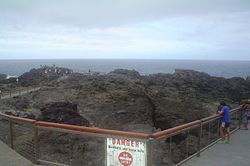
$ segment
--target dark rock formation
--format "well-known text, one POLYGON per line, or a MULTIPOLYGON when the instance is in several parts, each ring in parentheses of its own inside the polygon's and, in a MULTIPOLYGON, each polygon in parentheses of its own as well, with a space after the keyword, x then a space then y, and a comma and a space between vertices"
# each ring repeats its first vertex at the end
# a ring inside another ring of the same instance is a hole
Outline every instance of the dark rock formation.
POLYGON ((62 76, 72 74, 73 71, 69 69, 65 68, 58 67, 52 66, 54 67, 45 66, 41 66, 41 68, 37 69, 32 69, 28 72, 25 73, 19 77, 19 81, 22 86, 32 86, 41 84, 46 83, 47 83, 56 79, 62 76))
MULTIPOLYGON (((243 93, 250 90, 250 86, 249 82, 241 78, 234 78, 228 79, 209 76, 208 74, 191 70, 183 70, 179 69, 173 74, 154 74, 147 76, 142 76, 137 72, 133 70, 118 69, 106 75, 83 75, 78 73, 70 75, 67 79, 61 80, 49 87, 36 92, 31 96, 32 106, 38 108, 47 103, 54 102, 58 102, 71 101, 78 104, 79 110, 79 114, 85 117, 98 127, 113 129, 134 131, 138 131, 137 125, 145 129, 139 130, 144 132, 153 131, 154 128, 165 129, 207 116, 216 110, 217 105, 222 99, 230 104, 237 104, 241 98, 250 98, 250 94, 243 93)), ((12 102, 16 109, 26 109, 30 105, 25 101, 23 106, 19 101, 12 102)))
POLYGON ((25 73, 19 77, 19 81, 22 86, 32 86, 37 85, 43 82, 46 82, 48 79, 46 75, 42 69, 31 69, 30 71, 25 73))
MULTIPOLYGON (((146 76, 141 76, 137 71, 131 70, 118 69, 106 75, 85 75, 78 73, 72 74, 65 79, 55 81, 56 83, 48 87, 44 87, 37 92, 25 96, 33 103, 15 106, 15 108, 27 108, 31 107, 40 108, 42 105, 40 120, 55 122, 88 126, 90 121, 95 126, 102 128, 149 133, 169 128, 208 116, 216 111, 218 103, 222 100, 231 105, 236 104, 242 99, 246 99, 250 98, 250 91, 250 82, 241 78, 234 78, 228 79, 210 76, 208 74, 191 70, 176 70, 174 74, 165 74, 159 73, 146 76), (70 101, 77 104, 68 103, 64 101, 70 101), (89 122, 81 117, 86 117, 89 122), (44 106, 47 103, 51 103, 44 106)), ((185 141, 190 143, 189 152, 191 154, 195 152, 197 139, 197 133, 193 132, 191 136, 181 135, 176 136, 173 142, 173 152, 172 150, 173 161, 177 162, 181 160, 185 155, 185 141)), ((157 151, 157 166, 166 165, 172 162, 167 156, 168 147, 167 142, 160 142, 158 148, 154 150, 157 151)), ((85 161, 91 157, 91 153, 88 153, 88 146, 94 149, 97 144, 86 144, 84 152, 88 156, 85 161)), ((40 79, 47 79, 46 74, 40 79)), ((40 76, 34 82, 39 82, 40 76)), ((94 163, 91 165, 98 165, 98 163, 94 163)), ((99 155, 102 153, 93 152, 99 155)), ((90 165, 90 162, 83 164, 90 165)))
POLYGON ((22 97, 18 96, 16 97, 15 97, 11 100, 6 101, 6 104, 12 107, 16 110, 23 111, 28 108, 30 107, 30 100, 25 97, 22 97))
POLYGON ((6 74, 1 74, 0 72, 0 81, 4 80, 8 77, 7 76, 6 74))
MULTIPOLYGON (((158 128, 164 129, 195 120, 209 115, 209 112, 211 112, 210 106, 214 105, 214 103, 218 102, 222 100, 226 101, 231 104, 238 103, 241 99, 241 94, 246 91, 250 91, 250 83, 241 78, 234 78, 228 79, 209 76, 208 74, 191 70, 182 70, 178 69, 180 70, 176 70, 174 74, 153 74, 148 76, 144 76, 143 79, 150 94, 150 97, 155 106, 155 127, 158 128)), ((245 98, 250 97, 250 93, 244 95, 245 98)))
POLYGON ((76 125, 83 126, 90 126, 90 125, 89 121, 82 117, 77 111, 77 105, 72 103, 66 102, 56 102, 54 103, 50 103, 40 109, 41 113, 41 115, 38 119, 38 120, 52 122, 59 123, 76 125))
POLYGON ((75 89, 77 88, 75 101, 80 104, 78 104, 80 113, 83 114, 90 119, 96 126, 104 128, 131 131, 137 130, 135 126, 139 125, 142 126, 144 125, 143 129, 152 132, 153 125, 152 120, 152 109, 150 103, 149 103, 145 93, 145 87, 136 79, 131 79, 123 76, 117 75, 106 75, 97 77, 93 76, 87 76, 77 77, 79 81, 75 81, 76 78, 74 76, 65 81, 63 86, 67 89, 72 88, 72 82, 74 82, 75 89))
POLYGON ((117 69, 109 73, 109 75, 121 75, 133 78, 139 78, 140 76, 139 72, 138 72, 134 70, 121 69, 117 69))
MULTIPOLYGON (((6 87, 7 86, 11 88, 18 86, 17 85, 16 78, 14 77, 12 77, 8 79, 4 78, 6 76, 3 75, 2 77, 3 79, 0 78, 0 86, 5 86, 6 87)), ((5 88, 0 88, 3 89, 5 88)))

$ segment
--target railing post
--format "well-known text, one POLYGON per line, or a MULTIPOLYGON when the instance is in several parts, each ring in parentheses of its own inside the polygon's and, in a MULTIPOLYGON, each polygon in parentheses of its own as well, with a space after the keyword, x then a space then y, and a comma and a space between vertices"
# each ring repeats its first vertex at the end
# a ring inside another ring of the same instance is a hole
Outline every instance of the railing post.
POLYGON ((201 146, 202 134, 203 130, 202 127, 202 123, 203 123, 201 119, 199 127, 198 140, 198 147, 197 156, 200 157, 201 146))
POLYGON ((210 144, 211 130, 210 132, 211 128, 211 123, 209 121, 208 126, 208 144, 210 144))
POLYGON ((38 134, 38 129, 35 125, 34 128, 34 146, 35 150, 34 148, 35 156, 35 163, 38 164, 38 162, 40 155, 39 145, 38 134))
MULTIPOLYGON (((238 120, 238 124, 239 126, 238 125, 239 129, 241 128, 242 118, 243 112, 242 114, 242 109, 240 109, 239 113, 238 111, 239 115, 238 120)), ((237 112, 236 113, 237 115, 237 112)))
POLYGON ((169 141, 169 154, 171 160, 172 158, 172 136, 170 136, 169 141))
POLYGON ((13 133, 13 123, 10 119, 9 121, 9 126, 10 134, 9 132, 10 136, 10 146, 13 150, 14 149, 14 145, 13 140, 14 139, 13 136, 14 136, 13 133))
POLYGON ((108 155, 107 148, 107 137, 105 137, 104 150, 105 148, 105 162, 104 166, 105 166, 109 165, 107 163, 107 153, 108 155))
POLYGON ((187 131, 186 144, 186 158, 188 158, 189 154, 189 130, 187 131))
POLYGON ((152 147, 153 149, 153 145, 152 144, 154 139, 153 138, 149 138, 146 142, 146 148, 147 154, 147 158, 146 162, 147 160, 146 166, 152 166, 152 156, 153 152, 152 154, 153 150, 152 147))

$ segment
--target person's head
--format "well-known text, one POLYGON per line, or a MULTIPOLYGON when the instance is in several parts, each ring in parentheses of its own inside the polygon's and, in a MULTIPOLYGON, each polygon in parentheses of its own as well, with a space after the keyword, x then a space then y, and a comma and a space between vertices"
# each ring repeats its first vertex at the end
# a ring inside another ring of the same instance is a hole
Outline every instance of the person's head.
POLYGON ((222 108, 223 107, 219 104, 217 108, 217 111, 220 111, 222 108))
POLYGON ((220 102, 221 107, 222 106, 226 106, 226 104, 223 100, 222 102, 220 102))

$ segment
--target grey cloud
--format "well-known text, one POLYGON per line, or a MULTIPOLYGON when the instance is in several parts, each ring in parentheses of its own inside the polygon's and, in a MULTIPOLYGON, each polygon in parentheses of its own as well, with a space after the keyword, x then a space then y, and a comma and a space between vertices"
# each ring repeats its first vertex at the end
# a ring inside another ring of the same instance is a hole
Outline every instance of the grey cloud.
POLYGON ((236 12, 250 11, 250 0, 170 0, 94 0, 90 1, 82 0, 10 0, 8 1, 0 1, 0 23, 5 24, 21 25, 32 24, 38 25, 49 24, 54 24, 90 27, 111 26, 116 26, 122 24, 126 24, 153 20, 158 19, 191 15, 201 15, 213 13, 236 12))

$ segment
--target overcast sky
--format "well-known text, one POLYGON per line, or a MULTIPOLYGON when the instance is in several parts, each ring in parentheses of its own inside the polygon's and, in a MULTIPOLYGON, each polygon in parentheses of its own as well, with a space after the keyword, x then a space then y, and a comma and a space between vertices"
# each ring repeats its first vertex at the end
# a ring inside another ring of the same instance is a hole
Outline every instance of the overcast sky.
POLYGON ((210 59, 219 60, 250 60, 250 0, 88 0, 0 0, 0 59, 18 59, 81 58, 125 58, 148 59, 210 59))

